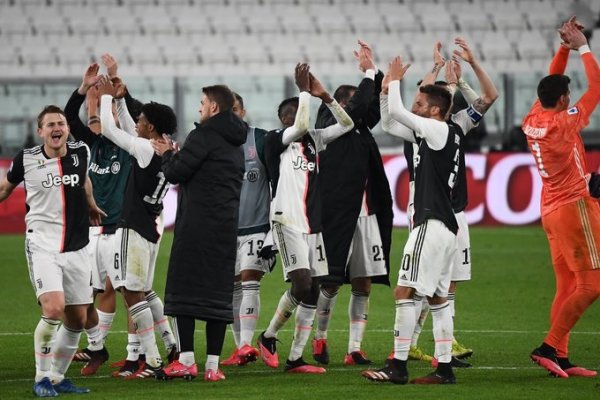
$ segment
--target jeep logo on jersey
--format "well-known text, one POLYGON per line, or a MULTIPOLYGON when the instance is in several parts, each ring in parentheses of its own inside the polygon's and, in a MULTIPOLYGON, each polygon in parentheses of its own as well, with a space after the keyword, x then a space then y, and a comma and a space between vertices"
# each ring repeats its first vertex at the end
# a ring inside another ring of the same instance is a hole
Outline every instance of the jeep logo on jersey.
POLYGON ((75 174, 60 176, 54 176, 48 173, 46 181, 42 182, 42 187, 49 188, 53 186, 58 186, 62 185, 74 187, 78 185, 80 180, 79 175, 75 174))
POLYGON ((113 174, 117 174, 120 170, 120 163, 118 161, 114 161, 116 162, 113 162, 110 168, 110 169, 113 174))
POLYGON ((256 168, 252 168, 244 174, 244 179, 250 182, 256 182, 258 179, 260 175, 260 173, 258 169, 256 168))
POLYGON ((295 169, 299 169, 305 171, 314 171, 315 169, 315 163, 313 162, 309 162, 303 159, 301 158, 303 157, 298 156, 296 160, 296 161, 293 162, 293 168, 295 169))

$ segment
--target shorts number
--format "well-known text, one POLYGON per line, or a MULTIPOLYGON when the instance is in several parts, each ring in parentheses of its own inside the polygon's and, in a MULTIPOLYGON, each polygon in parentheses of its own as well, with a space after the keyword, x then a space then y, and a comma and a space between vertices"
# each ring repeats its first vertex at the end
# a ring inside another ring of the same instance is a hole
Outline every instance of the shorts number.
POLYGON ((320 262, 325 260, 325 257, 324 257, 322 245, 318 245, 316 248, 319 254, 319 256, 317 260, 318 261, 320 262))
POLYGON ((410 254, 405 254, 403 257, 401 268, 404 271, 408 271, 410 268, 410 254))
POLYGON ((382 247, 378 245, 373 245, 372 248, 372 252, 374 253, 373 260, 376 261, 381 261, 385 260, 382 247))
POLYGON ((119 254, 117 253, 115 253, 114 258, 114 269, 117 270, 119 269, 119 254))
POLYGON ((470 248, 466 248, 462 250, 462 252, 464 255, 464 259, 462 263, 462 265, 468 265, 470 262, 469 258, 470 254, 470 248))
MULTIPOLYGON (((255 254, 254 244, 254 240, 250 240, 248 243, 250 248, 248 253, 246 254, 249 256, 251 256, 255 254)), ((256 243, 256 250, 259 251, 262 247, 264 243, 264 241, 262 240, 257 240, 256 243)))

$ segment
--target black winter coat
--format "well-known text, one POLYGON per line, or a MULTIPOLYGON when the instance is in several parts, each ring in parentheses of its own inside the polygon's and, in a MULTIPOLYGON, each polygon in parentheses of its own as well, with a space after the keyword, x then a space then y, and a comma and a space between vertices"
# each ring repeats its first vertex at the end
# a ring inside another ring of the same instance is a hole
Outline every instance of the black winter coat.
POLYGON ((178 203, 173 243, 170 256, 165 292, 165 314, 172 316, 187 316, 202 320, 215 320, 229 323, 233 321, 232 299, 237 242, 237 225, 240 194, 245 166, 242 145, 246 139, 247 125, 230 111, 225 111, 196 126, 190 133, 180 151, 176 153, 166 152, 163 157, 162 169, 168 182, 179 184, 178 203))
MULTIPOLYGON (((374 79, 364 78, 344 109, 354 122, 354 129, 329 144, 326 150, 320 153, 320 180, 321 184, 323 236, 328 261, 329 275, 321 278, 321 282, 341 284, 350 282, 346 266, 348 254, 362 204, 365 182, 368 182, 367 193, 370 214, 375 214, 378 221, 386 264, 387 275, 372 277, 372 282, 389 285, 389 259, 393 221, 392 198, 390 189, 379 150, 370 130, 380 121, 379 96, 383 74, 379 71, 374 79)), ((315 128, 323 128, 335 123, 333 116, 325 105, 320 105, 315 128)))

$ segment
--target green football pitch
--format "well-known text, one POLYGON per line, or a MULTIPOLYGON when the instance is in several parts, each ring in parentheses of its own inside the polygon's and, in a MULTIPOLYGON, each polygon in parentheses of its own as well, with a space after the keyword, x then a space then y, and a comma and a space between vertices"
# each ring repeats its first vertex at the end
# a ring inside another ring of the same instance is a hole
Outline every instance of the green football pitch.
MULTIPOLYGON (((581 378, 559 379, 548 377, 544 370, 529 362, 529 352, 541 342, 548 327, 549 308, 553 297, 554 281, 545 235, 539 226, 520 228, 471 228, 473 279, 457 289, 455 333, 460 342, 474 349, 471 369, 456 370, 457 385, 442 387, 378 384, 367 381, 360 376, 361 367, 345 367, 342 362, 346 350, 348 333, 347 305, 349 289, 343 288, 334 312, 329 337, 331 360, 325 375, 315 376, 285 374, 281 370, 272 370, 260 363, 243 367, 224 367, 227 380, 217 383, 208 383, 200 379, 193 381, 124 381, 110 377, 110 368, 105 364, 94 377, 83 378, 78 375, 81 364, 73 363, 68 373, 76 384, 89 387, 93 392, 80 398, 89 399, 293 399, 497 399, 600 399, 600 378, 581 378)), ((31 388, 34 374, 33 341, 32 334, 40 315, 29 281, 23 248, 23 236, 0 236, 0 289, 3 299, 0 304, 0 399, 32 398, 31 388)), ((393 347, 392 328, 395 314, 391 288, 378 285, 372 289, 368 327, 362 347, 379 368, 393 347)), ((571 340, 571 360, 589 368, 600 369, 600 304, 594 304, 575 327, 571 340)), ((258 330, 265 328, 285 287, 279 263, 274 273, 263 280, 261 293, 262 307, 258 330)), ((124 358, 126 341, 124 311, 119 299, 118 312, 107 345, 113 361, 124 358)), ((162 243, 155 279, 155 289, 162 294, 172 236, 168 233, 162 243)), ((395 230, 393 241, 391 281, 395 282, 406 234, 405 230, 395 230)), ((292 320, 279 335, 280 361, 284 361, 289 351, 293 333, 292 320)), ((203 324, 198 322, 196 337, 196 355, 201 371, 205 360, 203 324)), ((421 347, 431 353, 433 346, 430 317, 421 338, 421 347)), ((411 361, 408 366, 412 378, 428 373, 431 369, 423 362, 411 361)), ((232 336, 228 330, 223 356, 228 357, 232 350, 232 336)), ((309 342, 304 354, 305 360, 312 360, 309 342)))

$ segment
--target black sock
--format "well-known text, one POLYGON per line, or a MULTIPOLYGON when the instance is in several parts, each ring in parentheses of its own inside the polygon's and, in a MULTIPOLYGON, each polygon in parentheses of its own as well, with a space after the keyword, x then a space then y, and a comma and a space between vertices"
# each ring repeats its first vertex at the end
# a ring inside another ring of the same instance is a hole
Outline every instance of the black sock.
POLYGON ((452 376, 453 374, 452 368, 450 364, 451 363, 444 363, 438 362, 438 365, 436 369, 436 373, 439 375, 444 376, 452 376))
POLYGON ((539 349, 543 356, 555 356, 556 354, 556 349, 553 347, 544 342, 543 342, 539 349))
POLYGON ((206 324, 207 355, 220 355, 222 351, 227 325, 225 322, 217 321, 207 321, 206 324))
POLYGON ((185 316, 176 316, 174 319, 174 325, 179 342, 179 350, 182 352, 194 352, 194 340, 195 320, 193 317, 185 316))
POLYGON ((569 361, 568 357, 557 357, 557 360, 560 367, 564 370, 570 368, 575 367, 577 366, 573 364, 569 361))

